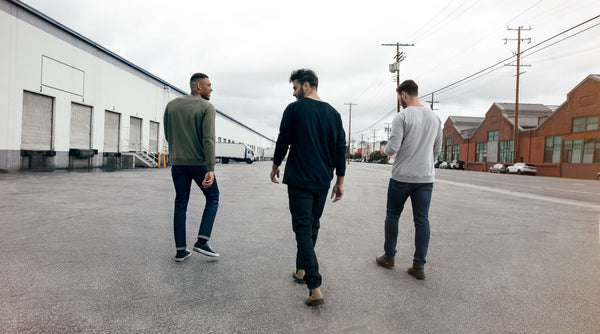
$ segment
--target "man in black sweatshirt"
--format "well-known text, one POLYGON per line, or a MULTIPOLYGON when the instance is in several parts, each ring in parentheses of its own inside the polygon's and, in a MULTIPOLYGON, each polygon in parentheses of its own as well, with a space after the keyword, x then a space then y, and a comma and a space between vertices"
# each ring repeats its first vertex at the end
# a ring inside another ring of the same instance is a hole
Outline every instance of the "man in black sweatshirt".
POLYGON ((289 206, 292 217, 293 229, 296 235, 297 247, 296 269, 293 274, 297 281, 306 282, 310 292, 304 303, 310 306, 316 306, 323 303, 323 296, 320 288, 322 279, 318 269, 318 263, 314 249, 317 239, 320 218, 324 208, 334 169, 337 177, 332 193, 333 202, 340 200, 343 195, 343 181, 345 173, 345 152, 346 148, 345 135, 340 115, 332 106, 320 99, 317 93, 318 79, 313 70, 302 69, 292 72, 290 79, 297 101, 288 105, 284 112, 276 145, 272 170, 270 174, 272 182, 279 183, 279 168, 289 148, 289 153, 282 182, 288 185, 289 206))

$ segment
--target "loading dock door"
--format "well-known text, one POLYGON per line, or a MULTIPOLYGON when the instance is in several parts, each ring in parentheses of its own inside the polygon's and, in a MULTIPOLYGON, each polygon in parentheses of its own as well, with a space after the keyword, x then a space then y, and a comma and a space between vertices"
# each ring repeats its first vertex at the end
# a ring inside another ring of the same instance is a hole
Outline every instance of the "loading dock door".
POLYGON ((130 120, 130 127, 129 132, 130 136, 129 145, 129 150, 132 151, 141 151, 141 133, 142 119, 133 117, 131 117, 130 120))
POLYGON ((104 152, 119 152, 119 140, 120 118, 120 114, 108 111, 105 111, 105 116, 104 139, 104 152))
POLYGON ((150 121, 149 142, 149 149, 151 153, 158 153, 159 151, 158 145, 159 127, 159 123, 151 121, 150 121))
POLYGON ((92 111, 91 107, 78 104, 72 102, 70 133, 70 148, 81 149, 91 149, 91 131, 92 111))
POLYGON ((31 150, 52 151, 52 134, 53 112, 53 98, 29 92, 23 92, 22 134, 21 145, 21 150, 31 150))

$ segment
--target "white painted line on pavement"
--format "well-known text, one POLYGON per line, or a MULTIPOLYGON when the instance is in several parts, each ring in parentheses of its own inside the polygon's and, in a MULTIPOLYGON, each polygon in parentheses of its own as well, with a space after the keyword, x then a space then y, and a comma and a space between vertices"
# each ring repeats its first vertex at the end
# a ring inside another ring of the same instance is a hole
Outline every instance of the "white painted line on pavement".
POLYGON ((436 182, 442 183, 474 189, 504 194, 526 198, 562 204, 579 206, 589 208, 600 212, 600 205, 593 203, 559 198, 548 196, 525 193, 521 192, 517 192, 489 187, 450 181, 444 180, 436 179, 435 183, 436 182))
MULTIPOLYGON (((488 179, 484 180, 482 178, 482 182, 516 186, 521 187, 526 187, 538 189, 541 187, 538 185, 528 185, 519 183, 515 183, 503 181, 492 181, 488 179)), ((598 195, 598 193, 581 191, 577 190, 570 190, 558 188, 543 187, 543 189, 551 190, 555 190, 565 192, 569 192, 590 195, 598 195)), ((451 178, 468 180, 472 180, 472 178, 457 176, 444 175, 443 178, 451 178)), ((575 183, 573 186, 584 186, 584 184, 575 183)), ((541 180, 529 180, 538 182, 541 180)), ((484 174, 486 173, 481 173, 484 174)))

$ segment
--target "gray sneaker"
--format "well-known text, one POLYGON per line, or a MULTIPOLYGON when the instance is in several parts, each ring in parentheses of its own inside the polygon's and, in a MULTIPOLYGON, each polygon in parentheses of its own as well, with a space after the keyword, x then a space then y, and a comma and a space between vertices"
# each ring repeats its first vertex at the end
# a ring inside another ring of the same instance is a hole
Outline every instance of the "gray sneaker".
POLYGON ((209 244, 207 243, 203 245, 202 245, 197 241, 194 245, 193 250, 207 256, 212 257, 219 257, 220 255, 210 248, 209 244))

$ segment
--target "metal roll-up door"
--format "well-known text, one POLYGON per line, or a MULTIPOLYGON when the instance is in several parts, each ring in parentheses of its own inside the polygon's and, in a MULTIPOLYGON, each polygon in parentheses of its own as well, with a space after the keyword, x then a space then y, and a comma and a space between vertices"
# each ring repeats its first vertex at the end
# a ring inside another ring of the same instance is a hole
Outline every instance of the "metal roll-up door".
POLYGON ((92 111, 91 107, 78 104, 72 103, 71 113, 70 136, 70 148, 81 149, 91 149, 91 133, 92 111))
POLYGON ((141 135, 142 119, 133 117, 130 117, 130 127, 129 132, 130 136, 129 145, 129 150, 132 151, 141 151, 141 135))
POLYGON ((52 150, 53 106, 53 99, 54 98, 24 91, 23 96, 22 133, 21 144, 21 150, 43 150, 48 151, 52 150))
POLYGON ((150 152, 155 153, 159 152, 158 145, 159 127, 159 123, 151 121, 150 121, 149 142, 149 148, 150 152))
POLYGON ((119 140, 120 118, 120 114, 108 111, 105 111, 105 116, 104 139, 104 152, 119 152, 119 140))

